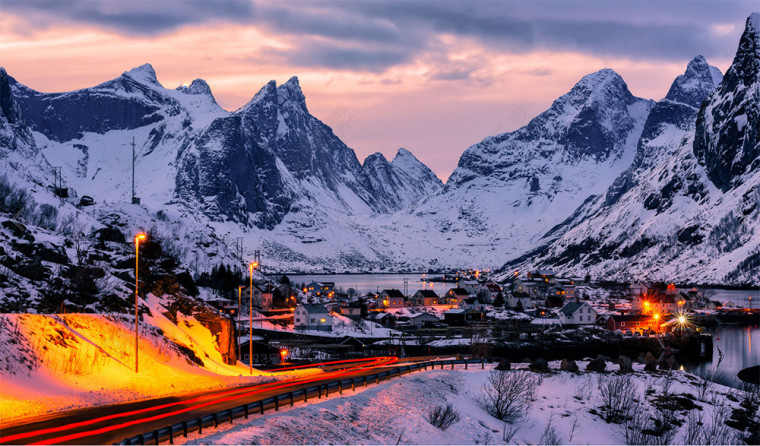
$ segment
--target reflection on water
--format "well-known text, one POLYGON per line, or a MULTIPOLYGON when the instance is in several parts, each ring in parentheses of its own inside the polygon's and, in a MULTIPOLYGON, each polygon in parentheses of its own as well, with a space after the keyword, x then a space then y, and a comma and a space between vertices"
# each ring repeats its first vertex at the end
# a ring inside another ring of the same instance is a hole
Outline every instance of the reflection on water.
POLYGON ((714 341, 713 358, 708 361, 687 368, 691 371, 700 372, 714 370, 728 376, 736 377, 736 373, 741 369, 760 364, 760 326, 720 326, 704 331, 713 335, 714 341))
POLYGON ((430 282, 424 282, 420 280, 438 275, 408 274, 335 274, 333 275, 291 275, 287 276, 295 283, 302 284, 307 284, 314 281, 320 282, 334 282, 337 289, 341 288, 345 291, 349 288, 353 288, 357 290, 359 294, 365 294, 369 292, 378 292, 384 289, 398 289, 404 292, 405 278, 407 281, 407 294, 411 295, 420 289, 432 289, 441 295, 450 289, 456 287, 456 283, 430 282))

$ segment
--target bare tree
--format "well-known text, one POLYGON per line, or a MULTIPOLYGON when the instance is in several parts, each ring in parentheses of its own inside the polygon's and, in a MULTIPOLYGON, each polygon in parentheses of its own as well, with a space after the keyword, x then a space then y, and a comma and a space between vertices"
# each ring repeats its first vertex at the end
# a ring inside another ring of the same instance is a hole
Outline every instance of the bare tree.
POLYGON ((535 392, 539 382, 535 374, 527 371, 501 371, 493 370, 489 373, 487 381, 483 386, 479 401, 482 407, 491 415, 503 421, 510 422, 517 420, 525 414, 529 408, 532 401, 535 397, 535 392))
POLYGON ((551 415, 548 420, 547 424, 539 442, 540 444, 545 445, 557 445, 561 444, 559 436, 553 424, 553 415, 551 415))
POLYGON ((609 423, 619 423, 625 420, 630 410, 631 403, 636 397, 636 386, 630 375, 618 375, 608 376, 600 375, 598 383, 602 405, 602 409, 605 414, 605 420, 609 423))
POLYGON ((502 443, 506 444, 510 443, 521 427, 505 423, 504 428, 502 432, 502 443))
POLYGON ((428 421, 434 426, 444 431, 452 425, 460 420, 460 414, 455 410, 451 404, 446 404, 445 406, 439 405, 428 412, 427 417, 428 421))

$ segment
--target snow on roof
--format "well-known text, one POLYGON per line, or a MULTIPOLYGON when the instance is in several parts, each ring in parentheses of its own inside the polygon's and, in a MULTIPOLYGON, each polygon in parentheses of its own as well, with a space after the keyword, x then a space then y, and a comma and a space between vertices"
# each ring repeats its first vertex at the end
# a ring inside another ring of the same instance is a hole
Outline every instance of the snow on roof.
POLYGON ((311 304, 305 303, 300 305, 300 307, 304 308, 308 313, 315 314, 329 314, 329 312, 323 304, 311 304))
POLYGON ((405 297, 401 291, 397 289, 386 289, 382 291, 389 296, 387 297, 398 298, 403 298, 405 297))
POLYGON ((584 303, 578 302, 570 302, 565 305, 564 305, 560 311, 562 313, 569 316, 576 312, 580 307, 584 305, 584 303))

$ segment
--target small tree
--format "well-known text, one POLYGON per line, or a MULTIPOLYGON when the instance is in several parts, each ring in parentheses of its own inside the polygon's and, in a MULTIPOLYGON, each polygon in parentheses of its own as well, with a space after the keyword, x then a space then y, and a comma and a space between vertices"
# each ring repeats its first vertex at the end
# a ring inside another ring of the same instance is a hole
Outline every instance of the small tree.
POLYGON ((504 297, 502 292, 499 292, 494 300, 493 305, 495 307, 503 307, 504 305, 504 297))
POLYGON ((286 275, 284 275, 280 278, 279 283, 283 285, 292 286, 292 284, 290 278, 286 275))

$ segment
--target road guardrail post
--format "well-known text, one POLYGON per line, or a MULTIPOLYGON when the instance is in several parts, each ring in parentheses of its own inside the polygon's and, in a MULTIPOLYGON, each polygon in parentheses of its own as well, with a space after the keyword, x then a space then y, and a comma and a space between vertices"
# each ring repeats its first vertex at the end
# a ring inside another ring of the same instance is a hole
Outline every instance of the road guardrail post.
POLYGON ((249 406, 247 403, 244 407, 244 416, 246 420, 249 418, 249 406))
POLYGON ((277 397, 276 395, 274 399, 275 407, 275 411, 279 411, 279 395, 277 397))
POLYGON ((187 421, 183 421, 182 426, 183 424, 183 435, 186 439, 188 435, 188 430, 187 421))
POLYGON ((483 358, 481 358, 481 369, 484 369, 485 361, 485 359, 483 358))
POLYGON ((290 404, 292 408, 294 405, 294 393, 292 390, 290 393, 290 404))
POLYGON ((169 439, 169 444, 173 445, 173 430, 172 426, 170 426, 168 427, 169 439))
POLYGON ((259 402, 260 410, 260 414, 263 415, 264 415, 264 404, 263 400, 260 400, 259 402))
POLYGON ((159 439, 158 430, 154 430, 153 433, 154 438, 155 440, 155 444, 158 445, 160 444, 159 439))
POLYGON ((215 411, 212 415, 213 420, 214 424, 214 428, 217 428, 218 426, 218 419, 217 414, 215 411))

